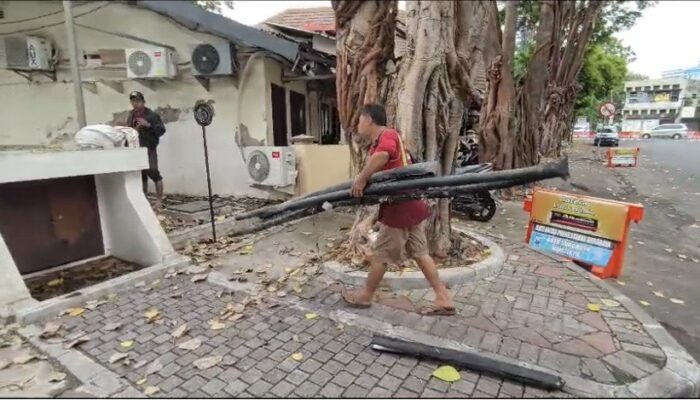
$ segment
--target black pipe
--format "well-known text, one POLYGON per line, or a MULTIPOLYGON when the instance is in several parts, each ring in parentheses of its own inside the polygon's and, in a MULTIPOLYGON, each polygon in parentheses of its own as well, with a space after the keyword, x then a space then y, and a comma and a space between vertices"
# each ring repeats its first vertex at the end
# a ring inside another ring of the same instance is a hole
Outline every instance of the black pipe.
MULTIPOLYGON (((366 195, 389 195, 408 190, 425 189, 436 187, 455 186, 460 186, 477 183, 483 183, 519 179, 523 179, 523 184, 557 177, 568 178, 569 174, 568 165, 568 159, 566 157, 557 162, 531 167, 475 174, 455 175, 416 179, 387 183, 375 184, 367 187, 364 193, 366 195)), ((326 202, 332 203, 338 201, 350 199, 352 195, 348 189, 306 198, 293 202, 289 202, 271 206, 257 215, 263 218, 285 211, 289 211, 306 208, 322 204, 326 202)))
MULTIPOLYGON (((448 198, 458 196, 511 187, 523 184, 523 180, 512 180, 508 181, 474 184, 455 187, 439 188, 435 188, 424 191, 395 195, 390 197, 385 195, 372 195, 329 203, 331 206, 329 210, 334 208, 363 205, 369 205, 381 203, 395 203, 417 199, 434 198, 448 198)), ((313 214, 317 214, 326 211, 322 204, 316 206, 304 209, 292 211, 287 211, 276 214, 274 217, 266 219, 259 219, 248 228, 236 232, 233 236, 248 234, 258 232, 273 226, 276 226, 296 219, 300 219, 313 214)))
MULTIPOLYGON (((385 171, 381 171, 372 175, 370 182, 375 183, 408 179, 414 179, 435 176, 437 171, 438 162, 427 162, 425 163, 419 163, 400 168, 385 171)), ((242 220, 258 216, 264 218, 274 214, 278 213, 280 208, 288 207, 291 204, 295 204, 304 199, 314 197, 333 192, 350 189, 353 183, 351 180, 314 192, 305 195, 276 205, 261 208, 241 213, 234 216, 235 220, 242 220)))
POLYGON ((565 384, 564 380, 559 376, 551 373, 523 366, 515 361, 511 362, 480 354, 476 351, 459 351, 416 342, 411 342, 399 339, 380 336, 375 335, 370 343, 393 353, 406 354, 416 357, 427 357, 478 372, 483 372, 501 378, 513 380, 532 386, 548 390, 561 390, 565 384))

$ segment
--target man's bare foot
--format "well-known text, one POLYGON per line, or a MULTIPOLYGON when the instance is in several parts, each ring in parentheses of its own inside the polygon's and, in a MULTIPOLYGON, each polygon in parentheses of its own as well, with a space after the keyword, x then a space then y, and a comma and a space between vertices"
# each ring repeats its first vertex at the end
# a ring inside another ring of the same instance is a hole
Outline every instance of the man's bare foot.
POLYGON ((363 289, 357 289, 349 290, 343 289, 342 294, 343 299, 349 306, 357 308, 369 308, 371 305, 371 296, 368 296, 363 289))

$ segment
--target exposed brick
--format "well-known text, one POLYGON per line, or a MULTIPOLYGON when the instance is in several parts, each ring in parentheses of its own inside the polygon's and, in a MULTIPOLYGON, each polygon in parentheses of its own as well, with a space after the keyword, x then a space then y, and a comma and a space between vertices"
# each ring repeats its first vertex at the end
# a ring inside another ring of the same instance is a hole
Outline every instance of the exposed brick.
POLYGON ((581 339, 582 340, 599 351, 604 354, 609 354, 614 352, 617 350, 612 337, 609 333, 599 332, 597 333, 582 336, 581 339))
POLYGON ((547 348, 551 346, 549 342, 543 336, 533 329, 526 327, 510 329, 503 332, 503 336, 510 336, 514 338, 518 339, 525 343, 531 344, 540 347, 547 348))
POLYGON ((581 369, 583 375, 593 379, 598 382, 605 383, 615 383, 617 382, 614 376, 602 361, 593 359, 583 359, 581 369))
POLYGON ((285 397, 289 395, 296 387, 296 386, 289 382, 285 381, 281 381, 273 387, 270 391, 273 394, 279 397, 285 397))
POLYGON ((326 385, 332 378, 334 376, 327 372, 322 369, 321 369, 313 373, 309 378, 309 380, 318 385, 322 386, 326 385))
POLYGON ((375 362, 369 366, 366 370, 367 373, 376 377, 380 378, 384 376, 388 371, 389 369, 386 367, 378 363, 379 362, 375 362))
POLYGON ((224 389, 227 385, 226 383, 218 379, 215 378, 210 380, 200 389, 203 391, 208 394, 213 396, 213 395, 218 393, 224 389))
POLYGON ((427 379, 421 379, 414 376, 410 376, 404 380, 401 386, 401 388, 409 390, 416 393, 421 393, 425 387, 427 383, 427 379))
POLYGON ((337 375, 336 374, 330 382, 334 383, 343 388, 347 388, 355 379, 355 376, 354 376, 350 374, 346 371, 340 371, 337 375))
POLYGON ((392 396, 392 392, 387 390, 387 389, 379 387, 375 387, 368 393, 366 397, 369 398, 388 398, 392 396))
POLYGON ((272 387, 272 385, 262 380, 258 380, 258 381, 248 387, 246 390, 254 396, 259 397, 270 397, 266 394, 272 387))
POLYGON ((610 332, 610 328, 599 313, 589 312, 578 316, 575 319, 587 325, 602 331, 610 332))
POLYGON ((309 398, 313 397, 320 391, 321 387, 309 381, 306 381, 299 386, 295 389, 294 394, 295 394, 302 398, 309 398))
POLYGON ((476 391, 482 392, 488 396, 481 396, 474 392, 474 397, 492 397, 497 395, 500 389, 501 384, 500 381, 490 378, 484 377, 482 376, 478 381, 475 388, 476 391))
POLYGON ((490 332, 487 332, 484 336, 481 343, 479 347, 483 350, 489 352, 496 353, 500 345, 501 339, 502 341, 502 336, 498 334, 490 332))
MULTIPOLYGON (((320 394, 322 397, 329 398, 335 398, 339 397, 343 392, 346 389, 333 383, 329 383, 322 387, 320 394)), ((367 397, 372 397, 370 392, 370 395, 367 397)))

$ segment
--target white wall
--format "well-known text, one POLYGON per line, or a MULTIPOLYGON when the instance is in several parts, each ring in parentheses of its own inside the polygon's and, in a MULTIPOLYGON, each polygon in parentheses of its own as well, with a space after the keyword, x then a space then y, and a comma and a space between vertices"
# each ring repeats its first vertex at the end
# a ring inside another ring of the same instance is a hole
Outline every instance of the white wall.
MULTIPOLYGON (((167 131, 158 149, 160 166, 167 193, 206 194, 206 183, 201 129, 193 119, 191 111, 196 99, 213 100, 216 113, 213 123, 207 128, 213 191, 221 195, 263 194, 247 185, 247 175, 240 151, 235 141, 235 130, 239 122, 247 125, 250 136, 261 141, 271 137, 271 118, 267 118, 269 98, 269 84, 262 80, 267 77, 267 64, 277 61, 260 59, 252 65, 251 76, 240 96, 235 77, 212 78, 209 93, 191 76, 187 66, 181 66, 177 80, 156 83, 152 89, 127 78, 124 68, 94 70, 83 67, 83 81, 96 81, 97 93, 83 89, 88 123, 104 123, 113 120, 114 114, 130 110, 128 91, 138 90, 144 93, 148 107, 155 109, 161 107, 179 110, 178 119, 166 123, 167 131), (124 93, 120 93, 98 81, 123 81, 124 93), (243 99, 240 115, 237 105, 238 99, 243 99)), ((35 73, 32 83, 10 71, 0 70, 0 119, 7 122, 0 132, 0 145, 44 145, 59 141, 61 136, 71 136, 77 130, 72 89, 68 65, 58 65, 57 83, 35 73)), ((180 63, 189 60, 189 45, 203 42, 220 43, 225 41, 215 36, 194 32, 153 12, 117 3, 104 6, 105 2, 88 2, 73 9, 77 23, 113 32, 127 34, 176 47, 180 63)), ((0 26, 0 37, 20 31, 49 38, 59 50, 61 60, 67 58, 62 12, 22 23, 7 23, 15 20, 42 15, 61 10, 61 2, 22 1, 4 3, 5 18, 0 26)), ((150 46, 138 41, 77 26, 78 49, 88 51, 150 46)))

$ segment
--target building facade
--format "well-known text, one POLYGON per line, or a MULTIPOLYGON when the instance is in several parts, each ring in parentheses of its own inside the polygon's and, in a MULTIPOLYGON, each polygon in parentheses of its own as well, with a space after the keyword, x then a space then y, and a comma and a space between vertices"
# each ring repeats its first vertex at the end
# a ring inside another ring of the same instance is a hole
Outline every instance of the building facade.
MULTIPOLYGON (((268 192, 250 186, 243 146, 290 146, 294 136, 308 135, 321 140, 322 87, 304 72, 310 55, 317 66, 327 59, 321 55, 300 49, 297 43, 203 10, 187 1, 97 1, 92 2, 75 2, 73 8, 87 124, 123 124, 130 107, 128 93, 135 90, 144 93, 147 105, 161 115, 167 130, 158 148, 160 169, 164 179, 166 193, 202 195, 207 193, 201 128, 194 121, 192 110, 197 100, 212 101, 216 114, 207 132, 213 191, 221 195, 245 195, 268 196, 268 192), (135 48, 150 52, 165 48, 173 57, 173 75, 165 78, 139 79, 129 76, 126 50, 135 48), (217 47, 230 46, 234 49, 234 71, 226 75, 202 77, 194 73, 192 63, 193 45, 210 44, 217 47)), ((10 147, 62 147, 78 131, 62 3, 58 1, 0 2, 3 17, 0 26, 0 42, 9 43, 6 38, 36 37, 51 43, 53 52, 50 71, 21 71, 0 62, 0 118, 6 123, 0 133, 0 149, 10 147)))
POLYGON ((700 110, 698 110, 698 97, 700 97, 700 81, 680 77, 638 81, 629 81, 625 83, 626 98, 622 113, 622 132, 645 132, 661 124, 676 123, 685 123, 691 131, 700 130, 700 110))
POLYGON ((670 70, 662 72, 662 78, 683 78, 696 80, 700 80, 700 62, 696 66, 688 68, 670 70))

